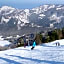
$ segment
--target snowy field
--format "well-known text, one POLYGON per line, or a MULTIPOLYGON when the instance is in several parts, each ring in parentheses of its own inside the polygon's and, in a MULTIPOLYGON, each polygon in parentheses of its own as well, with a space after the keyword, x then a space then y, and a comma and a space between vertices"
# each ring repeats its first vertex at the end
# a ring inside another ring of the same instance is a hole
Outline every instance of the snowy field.
MULTIPOLYGON (((33 50, 31 50, 31 46, 24 48, 25 47, 14 48, 16 49, 11 49, 4 51, 0 51, 0 64, 64 64, 64 44, 60 44, 60 46, 56 46, 56 41, 54 41, 54 42, 46 44, 44 44, 40 46, 40 45, 35 47, 35 49, 33 50)), ((64 42, 64 40, 60 41, 62 40, 59 40, 60 43, 64 42)))

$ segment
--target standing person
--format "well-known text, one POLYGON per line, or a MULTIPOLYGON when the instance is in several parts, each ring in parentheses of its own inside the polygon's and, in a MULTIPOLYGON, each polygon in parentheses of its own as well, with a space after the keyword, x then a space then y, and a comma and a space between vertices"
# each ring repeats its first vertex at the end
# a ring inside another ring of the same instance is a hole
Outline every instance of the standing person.
POLYGON ((35 48, 36 44, 36 42, 34 40, 31 50, 33 50, 35 48))
POLYGON ((56 41, 56 45, 57 47, 57 43, 56 41))
POLYGON ((56 46, 60 46, 60 43, 58 42, 56 42, 56 46))
POLYGON ((58 41, 58 46, 60 46, 60 43, 58 41))

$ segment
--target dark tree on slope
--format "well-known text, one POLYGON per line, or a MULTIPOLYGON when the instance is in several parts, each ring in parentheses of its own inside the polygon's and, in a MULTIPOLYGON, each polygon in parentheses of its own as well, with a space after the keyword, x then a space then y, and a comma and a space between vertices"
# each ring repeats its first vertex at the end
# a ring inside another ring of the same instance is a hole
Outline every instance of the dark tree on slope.
POLYGON ((50 36, 50 41, 58 40, 59 38, 59 34, 58 36, 57 30, 55 30, 48 33, 49 38, 50 36))
POLYGON ((50 41, 50 37, 48 35, 45 39, 45 43, 48 43, 50 41))
POLYGON ((44 37, 40 34, 36 34, 36 35, 35 39, 37 44, 41 44, 42 42, 42 37, 44 37))
POLYGON ((64 38, 64 28, 62 28, 62 38, 64 38))
POLYGON ((18 46, 17 44, 18 47, 23 46, 24 46, 24 40, 21 38, 19 38, 18 41, 18 46))
POLYGON ((62 30, 61 29, 57 29, 58 40, 59 39, 63 38, 62 37, 62 30))

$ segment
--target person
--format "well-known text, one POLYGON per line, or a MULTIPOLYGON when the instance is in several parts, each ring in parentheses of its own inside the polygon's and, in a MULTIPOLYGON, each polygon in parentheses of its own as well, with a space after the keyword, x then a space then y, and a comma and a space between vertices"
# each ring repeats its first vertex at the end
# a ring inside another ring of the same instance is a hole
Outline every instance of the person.
POLYGON ((57 47, 57 43, 56 41, 56 45, 57 47))
POLYGON ((58 41, 58 46, 60 46, 60 43, 58 41))
POLYGON ((34 40, 31 50, 33 50, 35 48, 36 44, 36 42, 34 40))
POLYGON ((56 46, 60 46, 60 43, 58 42, 56 42, 56 46))

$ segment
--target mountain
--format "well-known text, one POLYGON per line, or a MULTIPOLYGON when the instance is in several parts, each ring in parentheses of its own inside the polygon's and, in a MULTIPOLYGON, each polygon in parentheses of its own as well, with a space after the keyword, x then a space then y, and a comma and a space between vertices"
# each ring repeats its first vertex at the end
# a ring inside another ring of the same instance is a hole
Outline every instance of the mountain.
POLYGON ((19 34, 20 35, 30 33, 34 33, 42 31, 47 30, 50 28, 52 29, 52 28, 56 29, 54 28, 60 28, 64 27, 64 5, 42 5, 42 6, 31 9, 18 9, 7 6, 2 6, 0 9, 0 34, 5 35, 10 35, 19 34))

